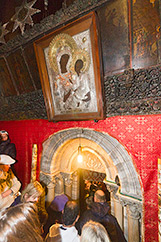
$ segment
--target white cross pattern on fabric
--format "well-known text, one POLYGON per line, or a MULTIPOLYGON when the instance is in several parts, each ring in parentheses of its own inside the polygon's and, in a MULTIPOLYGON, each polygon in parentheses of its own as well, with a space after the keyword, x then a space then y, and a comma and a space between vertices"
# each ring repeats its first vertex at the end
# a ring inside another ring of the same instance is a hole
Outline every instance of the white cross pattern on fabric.
POLYGON ((134 137, 139 143, 143 143, 145 140, 145 138, 143 134, 138 134, 134 137))
POLYGON ((139 117, 133 121, 137 122, 136 123, 140 125, 140 124, 143 125, 147 122, 147 118, 146 120, 145 117, 139 117))
POLYGON ((143 160, 147 157, 143 152, 139 153, 135 155, 139 158, 137 159, 143 160))
POLYGON ((135 129, 130 125, 129 124, 127 128, 126 126, 126 130, 130 133, 135 129))

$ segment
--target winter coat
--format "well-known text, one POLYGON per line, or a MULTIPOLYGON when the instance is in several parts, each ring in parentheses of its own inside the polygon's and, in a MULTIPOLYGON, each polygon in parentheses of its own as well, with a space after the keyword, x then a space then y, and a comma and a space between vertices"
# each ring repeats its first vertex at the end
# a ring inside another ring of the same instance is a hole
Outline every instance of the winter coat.
POLYGON ((78 233, 81 234, 81 231, 84 224, 90 220, 101 223, 106 229, 112 242, 126 242, 126 240, 120 226, 119 225, 116 218, 113 215, 109 214, 110 207, 109 207, 108 203, 105 202, 103 203, 94 202, 91 206, 91 208, 85 211, 79 219, 77 223, 76 224, 76 228, 78 229, 78 233))
POLYGON ((4 172, 4 171, 0 169, 0 209, 9 207, 13 202, 17 196, 20 188, 21 187, 21 183, 18 181, 17 177, 13 174, 12 170, 9 170, 9 172, 4 172), (2 198, 2 193, 8 190, 11 189, 12 191, 12 193, 4 198, 2 198))
POLYGON ((16 148, 14 143, 11 143, 10 139, 8 138, 9 139, 5 141, 1 141, 0 146, 0 154, 3 154, 8 155, 12 158, 15 159, 16 157, 16 148))

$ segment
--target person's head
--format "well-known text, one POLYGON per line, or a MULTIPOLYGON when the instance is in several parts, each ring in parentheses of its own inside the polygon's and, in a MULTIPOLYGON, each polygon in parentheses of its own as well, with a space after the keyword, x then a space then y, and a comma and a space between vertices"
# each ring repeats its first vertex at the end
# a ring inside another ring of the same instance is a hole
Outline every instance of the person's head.
POLYGON ((65 205, 63 212, 63 221, 64 225, 69 226, 74 225, 76 222, 78 218, 79 211, 78 204, 74 201, 68 201, 65 205))
POLYGON ((106 198, 105 193, 101 190, 97 190, 94 195, 94 202, 100 202, 101 203, 106 202, 106 198))
POLYGON ((24 203, 26 204, 20 204, 1 211, 0 214, 0 241, 7 242, 20 242, 24 241, 41 242, 43 241, 40 235, 41 231, 40 230, 40 226, 36 208, 34 204, 28 203, 24 203))
POLYGON ((78 76, 79 76, 80 73, 83 66, 83 61, 80 59, 78 59, 75 64, 75 70, 78 76))
POLYGON ((80 240, 82 242, 110 242, 110 240, 106 230, 103 225, 97 222, 91 221, 88 222, 83 226, 80 240))
POLYGON ((4 154, 0 155, 0 170, 1 168, 4 172, 8 172, 10 168, 11 165, 15 163, 15 160, 10 157, 11 156, 6 155, 2 155, 4 154))
POLYGON ((0 134, 1 141, 5 141, 8 140, 8 136, 9 136, 7 131, 3 130, 2 131, 1 129, 0 134))
POLYGON ((67 71, 67 64, 69 59, 69 55, 68 54, 64 54, 61 56, 60 63, 61 71, 62 73, 66 73, 67 71))
POLYGON ((39 182, 38 181, 34 181, 36 182, 29 183, 26 187, 22 192, 21 197, 21 201, 24 202, 37 202, 39 198, 43 192, 43 188, 39 182))

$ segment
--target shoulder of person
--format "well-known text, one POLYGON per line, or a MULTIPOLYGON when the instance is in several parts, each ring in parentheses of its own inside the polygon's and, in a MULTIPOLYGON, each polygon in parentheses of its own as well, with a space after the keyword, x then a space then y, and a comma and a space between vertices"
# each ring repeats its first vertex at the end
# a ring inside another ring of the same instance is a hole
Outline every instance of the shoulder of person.
POLYGON ((54 224, 50 227, 49 232, 49 237, 54 237, 60 234, 60 229, 59 231, 60 225, 61 224, 54 224))

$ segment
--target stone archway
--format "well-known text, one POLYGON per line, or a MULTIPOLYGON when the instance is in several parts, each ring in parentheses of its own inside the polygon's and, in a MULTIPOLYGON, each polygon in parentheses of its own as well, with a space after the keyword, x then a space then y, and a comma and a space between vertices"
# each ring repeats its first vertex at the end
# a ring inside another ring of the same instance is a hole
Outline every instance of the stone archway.
MULTIPOLYGON (((91 129, 77 128, 73 128, 60 131, 50 136, 43 144, 43 148, 40 171, 40 180, 43 180, 46 184, 51 192, 51 196, 49 196, 49 203, 53 198, 54 194, 57 194, 57 188, 55 191, 55 184, 58 184, 62 193, 63 185, 65 183, 67 191, 69 191, 71 186, 71 174, 74 173, 74 168, 76 163, 77 149, 81 138, 81 145, 86 152, 91 152, 95 154, 97 166, 95 166, 96 171, 99 171, 99 167, 103 167, 106 172, 106 185, 113 195, 113 212, 116 217, 120 217, 120 224, 124 228, 126 235, 130 241, 136 242, 140 241, 139 228, 139 222, 142 215, 142 192, 139 177, 134 166, 132 159, 123 145, 118 142, 117 140, 106 133, 96 131, 91 129), (120 180, 121 185, 119 188, 115 181, 116 174, 118 175, 120 180), (127 218, 123 223, 123 218, 119 215, 123 212, 127 218)), ((88 167, 88 169, 92 169, 92 167, 88 167)), ((76 190, 76 185, 73 189, 76 190)))

